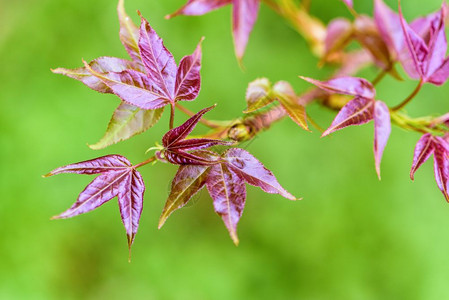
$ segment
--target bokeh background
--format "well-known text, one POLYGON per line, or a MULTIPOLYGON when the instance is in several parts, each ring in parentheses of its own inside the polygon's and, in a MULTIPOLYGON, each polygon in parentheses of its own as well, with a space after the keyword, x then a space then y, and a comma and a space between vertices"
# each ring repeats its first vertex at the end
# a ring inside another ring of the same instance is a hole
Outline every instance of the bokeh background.
MULTIPOLYGON (((133 249, 133 260, 129 264, 126 238, 115 200, 88 214, 67 220, 49 221, 50 217, 68 208, 92 177, 66 174, 43 180, 41 175, 58 166, 113 153, 125 155, 134 163, 145 160, 144 151, 160 139, 167 126, 167 114, 151 131, 100 151, 90 150, 85 143, 95 143, 103 134, 112 112, 119 103, 118 98, 93 92, 78 82, 50 72, 50 68, 81 66, 81 58, 88 60, 104 55, 127 57, 118 38, 117 0, 1 0, 0 5, 0 167, 0 299, 449 299, 449 207, 434 182, 431 161, 424 165, 413 184, 408 176, 417 134, 394 128, 382 162, 382 181, 378 182, 374 169, 372 149, 373 124, 348 129, 321 140, 318 132, 307 133, 286 119, 259 135, 247 148, 274 172, 285 188, 305 200, 292 202, 250 187, 245 211, 239 225, 240 247, 233 245, 220 218, 214 213, 210 198, 204 190, 188 207, 173 214, 162 230, 157 230, 157 224, 175 168, 162 164, 141 169, 147 188, 141 224, 133 249)), ((299 79, 298 74, 323 79, 332 69, 317 69, 317 59, 310 54, 304 41, 285 21, 263 5, 244 59, 246 71, 239 69, 234 56, 230 28, 230 6, 201 17, 181 17, 166 21, 163 17, 183 4, 185 0, 126 0, 127 12, 138 22, 137 9, 150 21, 177 60, 192 52, 201 36, 205 36, 202 76, 203 84, 199 99, 185 105, 194 111, 214 103, 220 105, 208 115, 213 119, 229 119, 240 116, 245 107, 244 95, 247 84, 258 77, 290 81, 298 92, 310 86, 299 79)), ((426 86, 407 110, 414 116, 447 112, 449 86, 442 87, 426 86)), ((388 77, 378 85, 378 98, 395 105, 412 90, 415 83, 409 80, 398 83, 388 77)), ((312 11, 326 22, 337 16, 351 17, 342 3, 336 0, 313 0, 312 11)), ((429 1, 403 1, 405 16, 410 19, 439 8, 440 0, 429 1)), ((335 114, 312 104, 307 111, 324 127, 330 123, 335 114)), ((355 1, 357 11, 371 14, 372 1, 355 1)), ((362 73, 368 78, 374 78, 377 70, 369 69, 362 73)), ((396 1, 387 1, 393 7, 396 1)))

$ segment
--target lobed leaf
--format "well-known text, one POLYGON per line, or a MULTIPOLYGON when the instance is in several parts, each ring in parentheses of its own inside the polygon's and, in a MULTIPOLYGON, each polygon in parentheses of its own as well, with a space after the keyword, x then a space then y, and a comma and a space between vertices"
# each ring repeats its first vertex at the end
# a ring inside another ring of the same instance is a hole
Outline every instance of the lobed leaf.
POLYGON ((157 88, 158 92, 162 94, 163 98, 167 99, 172 103, 174 103, 175 96, 174 95, 177 67, 172 54, 165 47, 162 40, 153 29, 145 18, 141 17, 142 21, 141 23, 139 43, 138 44, 143 63, 146 69, 149 81, 154 88, 157 88))
POLYGON ((376 101, 374 105, 374 152, 376 172, 377 172, 379 179, 381 178, 380 173, 380 165, 383 153, 391 132, 391 121, 390 116, 389 109, 385 103, 381 101, 376 101))
POLYGON ((296 200, 296 198, 285 190, 278 182, 272 172, 269 170, 253 156, 245 150, 238 148, 232 148, 224 153, 223 157, 226 161, 229 168, 245 181, 251 185, 259 187, 264 191, 268 193, 277 193, 290 200, 296 200))
POLYGON ((242 59, 248 42, 249 36, 252 30, 258 15, 260 0, 233 0, 233 17, 232 30, 234 41, 236 57, 240 62, 242 59))
POLYGON ((295 92, 289 83, 284 81, 281 81, 276 83, 272 90, 277 97, 277 99, 288 115, 293 121, 305 130, 310 131, 307 124, 307 118, 304 106, 298 103, 298 98, 295 92))
POLYGON ((341 94, 351 95, 368 99, 374 99, 375 95, 375 90, 372 84, 368 81, 362 78, 352 77, 341 77, 329 80, 324 82, 301 76, 299 77, 305 80, 330 93, 334 93, 341 94))
POLYGON ((176 210, 185 206, 192 197, 204 187, 209 169, 209 166, 201 165, 184 165, 180 166, 171 184, 171 190, 159 220, 159 229, 163 226, 169 216, 176 210))
POLYGON ((139 37, 139 28, 135 25, 131 19, 126 13, 124 6, 124 0, 119 0, 118 6, 117 8, 120 26, 119 36, 122 43, 131 58, 137 63, 141 64, 141 58, 139 49, 138 45, 139 37))
POLYGON ((413 181, 414 179, 414 175, 415 173, 423 163, 427 161, 429 157, 433 154, 434 150, 433 139, 432 134, 428 133, 422 136, 417 143, 415 147, 412 167, 410 173, 410 177, 413 181))
POLYGON ((380 35, 389 48, 391 52, 398 56, 402 50, 404 46, 404 36, 402 30, 401 22, 399 16, 386 5, 383 0, 374 0, 374 19, 377 27, 379 31, 380 35))
POLYGON ((245 97, 247 104, 247 108, 242 112, 249 113, 255 111, 266 106, 275 101, 275 97, 271 94, 271 85, 270 81, 266 78, 260 78, 250 82, 246 91, 246 97, 245 97))
POLYGON ((348 126, 355 125, 361 125, 373 120, 374 116, 374 101, 366 98, 357 97, 346 104, 339 112, 329 128, 322 134, 322 137, 329 135, 331 133, 344 128, 348 126))
POLYGON ((91 149, 98 150, 127 139, 133 136, 143 132, 150 128, 158 122, 163 112, 164 107, 153 110, 143 110, 135 106, 125 103, 121 103, 115 111, 109 123, 105 134, 101 140, 95 144, 89 146, 91 149))
POLYGON ((227 228, 234 243, 238 246, 237 226, 244 209, 246 197, 246 192, 245 181, 224 163, 212 165, 207 178, 206 185, 209 193, 213 201, 215 212, 221 216, 225 225, 227 228))
POLYGON ((232 0, 189 0, 184 6, 174 13, 166 16, 167 19, 174 17, 178 15, 202 15, 219 8, 232 2, 232 0))
POLYGON ((202 55, 201 48, 201 44, 204 38, 202 38, 193 54, 185 57, 180 61, 179 67, 177 71, 175 85, 175 92, 174 96, 176 100, 185 100, 190 101, 196 99, 200 90, 201 82, 200 72, 201 66, 201 59, 202 55))

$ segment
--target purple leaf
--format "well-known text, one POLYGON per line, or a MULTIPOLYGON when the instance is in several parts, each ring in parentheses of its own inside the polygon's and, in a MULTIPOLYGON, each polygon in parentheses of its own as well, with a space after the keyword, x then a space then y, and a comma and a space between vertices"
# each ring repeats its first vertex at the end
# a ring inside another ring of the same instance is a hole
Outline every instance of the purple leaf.
POLYGON ((260 0, 233 0, 233 35, 234 39, 235 51, 237 57, 239 61, 242 59, 248 42, 249 36, 253 28, 255 22, 257 18, 259 8, 260 0))
POLYGON ((202 38, 193 54, 189 56, 185 56, 181 61, 176 75, 175 90, 175 94, 174 96, 176 100, 194 100, 198 95, 200 89, 201 81, 200 75, 201 63, 201 44, 203 40, 202 38))
POLYGON ((100 206, 118 195, 120 189, 120 185, 123 180, 128 174, 128 170, 116 171, 108 172, 97 177, 82 191, 74 205, 64 212, 57 216, 54 216, 52 219, 68 218, 76 216, 80 214, 88 212, 100 206))
POLYGON ((381 101, 376 101, 374 107, 374 126, 375 130, 374 135, 374 152, 376 171, 380 180, 380 165, 383 153, 391 132, 391 123, 389 110, 386 104, 381 101))
POLYGON ((192 150, 197 150, 209 148, 217 145, 221 145, 230 146, 234 144, 233 142, 229 142, 215 139, 201 138, 191 138, 193 139, 188 139, 180 141, 170 147, 171 150, 185 150, 183 151, 192 150))
POLYGON ((375 0, 374 9, 374 18, 377 26, 379 30, 381 36, 391 51, 397 55, 400 53, 404 46, 404 37, 403 33, 400 19, 398 15, 393 11, 381 0, 375 0))
POLYGON ((351 23, 346 19, 341 18, 337 18, 332 20, 327 27, 326 31, 326 35, 324 43, 325 44, 324 57, 327 57, 334 52, 342 50, 349 42, 353 32, 353 28, 351 23))
POLYGON ((140 217, 143 209, 143 198, 145 187, 141 174, 137 170, 128 171, 128 175, 121 182, 118 194, 118 200, 121 217, 123 223, 127 234, 129 248, 131 247, 138 229, 140 217))
POLYGON ((429 52, 427 68, 425 71, 426 78, 430 77, 434 73, 439 69, 444 62, 447 49, 447 43, 445 31, 445 27, 444 20, 446 17, 446 11, 444 4, 439 14, 436 14, 434 18, 430 20, 429 33, 429 40, 428 44, 429 52))
POLYGON ((163 146, 167 148, 171 146, 177 142, 186 138, 192 131, 200 120, 203 115, 214 108, 215 108, 215 105, 201 110, 193 116, 180 126, 172 129, 167 132, 163 137, 162 142, 163 142, 163 146))
POLYGON ((433 138, 431 134, 427 133, 422 136, 417 143, 414 151, 414 155, 412 167, 410 173, 410 177, 413 181, 414 179, 414 175, 415 173, 424 162, 428 160, 428 159, 432 154, 434 150, 433 138))
POLYGON ((429 82, 436 85, 441 85, 446 82, 449 76, 449 58, 446 58, 444 62, 442 64, 439 69, 438 69, 429 77, 428 82, 429 82))
POLYGON ((254 186, 258 186, 264 191, 268 193, 277 193, 290 200, 296 200, 296 198, 285 190, 278 182, 272 172, 266 168, 253 156, 248 152, 239 148, 233 148, 225 152, 223 156, 227 163, 227 166, 240 177, 248 183, 254 186))
POLYGON ((184 165, 212 165, 217 163, 219 158, 218 157, 214 157, 214 158, 209 157, 203 158, 205 157, 200 156, 180 150, 165 150, 164 153, 166 160, 173 164, 184 165))
POLYGON ((166 16, 166 18, 170 18, 174 17, 178 15, 202 15, 219 8, 232 2, 232 0, 189 0, 187 4, 186 4, 173 14, 166 16))
POLYGON ((332 94, 334 93, 341 94, 351 95, 361 97, 368 99, 374 99, 375 95, 375 90, 372 84, 366 80, 362 78, 352 77, 341 77, 329 80, 324 82, 301 76, 299 77, 332 94))
POLYGON ((118 155, 108 155, 105 156, 65 166, 58 168, 44 176, 47 177, 63 173, 68 173, 87 174, 89 175, 94 174, 105 173, 115 171, 123 171, 129 168, 131 164, 125 157, 118 155))
POLYGON ((131 19, 126 13, 124 6, 124 0, 120 0, 117 8, 119 19, 120 26, 120 30, 119 35, 120 35, 120 39, 123 45, 131 58, 138 63, 141 64, 141 58, 139 49, 138 45, 139 35, 139 28, 133 23, 131 19))
POLYGON ((221 216, 225 225, 227 228, 233 241, 237 246, 239 242, 237 234, 237 225, 244 210, 246 195, 246 189, 244 180, 239 176, 230 168, 224 163, 218 164, 211 167, 207 178, 206 186, 213 201, 215 212, 221 216))
POLYGON ((166 49, 161 38, 157 34, 149 24, 142 16, 142 21, 140 29, 139 47, 142 59, 146 69, 149 80, 153 86, 157 87, 157 90, 161 92, 164 97, 170 100, 171 103, 174 103, 174 93, 177 68, 173 55, 166 49))
POLYGON ((176 210, 185 206, 188 202, 196 193, 202 189, 206 182, 209 166, 199 165, 184 165, 179 167, 176 175, 172 182, 170 194, 167 200, 159 221, 159 229, 163 226, 168 217, 176 210))
MULTIPOLYGON (((57 68, 51 71, 57 74, 61 74, 82 82, 84 84, 90 88, 96 91, 103 93, 113 93, 113 91, 100 79, 94 75, 85 67, 74 69, 57 68)), ((120 72, 129 69, 140 71, 144 71, 142 67, 141 67, 135 62, 130 61, 113 57, 101 57, 96 59, 89 63, 89 67, 93 70, 99 73, 120 72)))
POLYGON ((415 79, 424 78, 427 67, 427 57, 429 53, 429 49, 423 39, 412 30, 403 17, 400 5, 399 7, 399 16, 401 24, 403 31, 405 43, 406 47, 399 54, 399 59, 405 70, 411 78, 415 79))
POLYGON ((439 188, 442 192, 445 198, 449 203, 449 143, 442 138, 438 137, 434 137, 434 169, 435 177, 437 184, 439 188))
POLYGON ((361 125, 373 120, 374 116, 374 101, 369 99, 357 97, 346 104, 339 112, 329 128, 322 134, 322 137, 326 136, 333 132, 344 128, 348 126, 355 125, 361 125))
POLYGON ((111 72, 102 74, 95 71, 86 64, 86 68, 88 68, 91 73, 101 80, 118 96, 124 101, 128 103, 143 109, 155 109, 160 108, 168 104, 170 100, 159 90, 154 86, 152 81, 143 73, 132 70, 126 70, 119 73, 111 72))

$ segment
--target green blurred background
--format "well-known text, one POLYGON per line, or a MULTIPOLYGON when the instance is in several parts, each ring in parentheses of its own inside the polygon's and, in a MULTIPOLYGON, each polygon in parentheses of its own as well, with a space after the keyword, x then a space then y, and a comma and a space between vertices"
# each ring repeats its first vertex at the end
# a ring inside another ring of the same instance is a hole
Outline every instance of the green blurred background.
MULTIPOLYGON (((0 191, 0 299, 449 299, 449 208, 434 181, 431 161, 423 166, 413 184, 408 176, 417 134, 394 128, 382 162, 382 181, 378 182, 374 169, 372 149, 373 124, 345 130, 325 139, 319 139, 319 132, 307 133, 286 119, 259 135, 247 148, 275 173, 282 185, 295 195, 304 197, 303 201, 291 202, 277 195, 268 195, 250 186, 245 212, 239 225, 240 247, 234 247, 220 218, 214 213, 210 198, 204 190, 188 207, 175 213, 160 231, 156 225, 176 168, 162 164, 141 169, 147 188, 140 228, 133 249, 133 262, 128 264, 126 238, 115 199, 90 214, 63 221, 49 221, 50 217, 68 208, 92 177, 69 174, 42 180, 41 175, 58 166, 113 153, 125 155, 135 164, 145 158, 144 151, 159 140, 167 126, 167 114, 151 131, 100 151, 90 150, 85 143, 95 143, 103 134, 112 112, 119 103, 118 98, 93 92, 77 81, 50 73, 50 68, 81 66, 81 57, 87 61, 103 55, 127 57, 118 38, 117 1, 105 0, 1 0, 0 5, 0 98, 2 107, 0 111, 0 191)), ((205 36, 202 76, 203 84, 199 99, 185 105, 194 111, 214 103, 220 105, 208 116, 213 119, 229 119, 239 116, 245 107, 244 96, 247 83, 263 75, 273 80, 289 80, 298 92, 309 87, 298 75, 323 78, 331 69, 317 69, 317 59, 310 54, 303 39, 273 12, 263 4, 244 59, 246 72, 240 70, 234 57, 230 29, 230 6, 201 17, 179 17, 168 21, 162 18, 184 4, 185 0, 126 0, 127 12, 138 22, 137 9, 150 21, 177 60, 193 51, 201 36, 205 36)), ((449 87, 426 86, 408 109, 413 116, 447 112, 449 87)), ((415 82, 398 83, 389 78, 379 84, 378 97, 391 105, 396 104, 412 90, 415 82)), ((312 11, 326 22, 337 16, 351 17, 341 2, 336 0, 313 0, 312 11)), ((408 19, 438 9, 440 0, 425 1, 402 1, 408 19)), ((307 111, 324 127, 330 123, 334 114, 312 104, 307 111)), ((358 12, 372 13, 372 1, 355 1, 358 12)), ((367 69, 362 75, 373 79, 377 70, 367 69)))

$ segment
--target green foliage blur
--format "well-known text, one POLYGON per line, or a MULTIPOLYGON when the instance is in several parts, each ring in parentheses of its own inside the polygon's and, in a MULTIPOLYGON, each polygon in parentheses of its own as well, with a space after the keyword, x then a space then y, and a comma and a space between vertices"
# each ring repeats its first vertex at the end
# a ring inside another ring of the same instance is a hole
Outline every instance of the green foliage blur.
MULTIPOLYGON (((431 161, 420 169, 413 184, 408 177, 414 145, 420 135, 394 128, 382 162, 382 181, 378 181, 374 168, 372 149, 373 124, 351 128, 320 140, 320 132, 307 133, 286 118, 245 146, 273 171, 284 187, 303 200, 295 203, 250 187, 245 211, 239 225, 240 246, 235 247, 219 217, 214 213, 210 197, 204 191, 185 208, 173 214, 160 231, 156 226, 176 168, 162 164, 141 169, 147 186, 144 209, 130 264, 125 234, 115 199, 91 213, 67 220, 49 221, 50 217, 71 206, 78 194, 93 177, 64 174, 44 180, 41 175, 59 166, 108 154, 123 154, 136 164, 147 157, 144 153, 167 130, 168 114, 152 129, 142 135, 100 151, 90 150, 85 143, 96 143, 102 136, 111 115, 119 101, 117 97, 95 93, 73 79, 50 73, 50 68, 82 66, 81 59, 90 60, 100 56, 127 57, 118 37, 117 0, 16 0, 0 2, 0 104, 0 191, 0 299, 374 299, 449 299, 449 207, 434 182, 431 161)), ((178 60, 191 53, 202 36, 206 37, 203 50, 202 90, 198 99, 185 105, 195 111, 215 103, 219 106, 208 115, 212 119, 231 119, 239 116, 245 107, 244 96, 247 83, 259 77, 290 81, 298 92, 311 87, 296 76, 301 75, 324 79, 331 69, 319 69, 304 40, 280 17, 263 5, 244 58, 245 72, 239 68, 234 56, 230 25, 230 6, 201 17, 180 17, 165 21, 164 16, 184 4, 185 0, 127 0, 125 4, 129 14, 138 22, 137 9, 148 19, 178 60)), ((439 88, 427 85, 407 109, 414 116, 447 112, 449 85, 439 88)), ((388 77, 378 85, 378 97, 391 105, 399 103, 416 85, 410 79, 400 83, 388 77)), ((311 9, 313 13, 326 22, 338 16, 352 18, 339 0, 313 0, 311 9)), ((403 1, 405 16, 410 19, 439 8, 440 0, 403 1)), ((335 114, 314 104, 306 110, 323 128, 329 125, 335 114)), ((357 11, 372 14, 372 1, 354 1, 357 11)), ((367 69, 361 74, 373 80, 378 70, 367 69)), ((175 122, 179 124, 186 118, 179 112, 175 122)), ((396 8, 396 1, 386 2, 396 8)))

